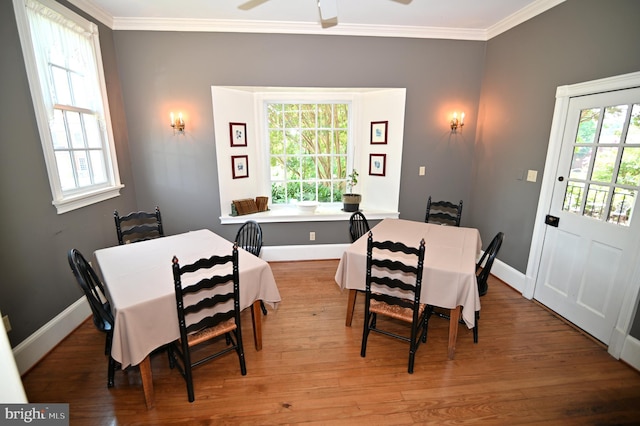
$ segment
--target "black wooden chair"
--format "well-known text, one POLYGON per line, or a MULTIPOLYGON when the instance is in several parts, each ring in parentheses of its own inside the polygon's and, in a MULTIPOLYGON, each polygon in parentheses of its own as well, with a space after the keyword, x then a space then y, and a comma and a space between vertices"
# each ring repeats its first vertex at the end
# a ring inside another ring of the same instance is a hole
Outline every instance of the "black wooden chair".
MULTIPOLYGON (((499 232, 493 239, 487 248, 483 253, 475 268, 476 274, 476 280, 480 297, 484 296, 488 290, 488 280, 493 264, 502 244, 504 237, 504 232, 499 232)), ((428 316, 435 315, 445 319, 450 320, 449 315, 436 309, 438 308, 433 306, 428 306, 428 316)), ((473 329, 473 335, 474 343, 478 343, 478 327, 480 316, 480 311, 475 311, 475 325, 473 329)), ((464 324, 464 322, 461 318, 459 323, 464 324)))
MULTIPOLYGON (((504 237, 504 232, 498 232, 482 255, 476 266, 476 274, 479 296, 484 296, 488 290, 488 279, 495 259, 501 247, 504 237)), ((476 311, 475 316, 475 325, 473 331, 474 344, 478 342, 478 335, 479 311, 476 311)))
POLYGON ((463 204, 461 199, 458 205, 447 201, 432 201, 431 196, 429 196, 426 209, 425 222, 452 226, 460 226, 461 215, 463 204))
POLYGON ((111 350, 113 335, 114 318, 108 301, 105 295, 104 288, 102 283, 91 266, 77 249, 71 249, 68 253, 68 261, 72 271, 78 283, 82 289, 86 297, 92 312, 93 320, 94 324, 98 330, 106 334, 105 353, 108 357, 108 378, 107 387, 114 387, 114 373, 117 363, 111 356, 111 350))
POLYGON ((410 247, 398 242, 385 241, 381 242, 374 241, 370 231, 367 242, 367 264, 363 339, 361 349, 361 356, 365 358, 368 337, 370 332, 374 331, 409 343, 409 352, 408 373, 413 374, 415 354, 421 342, 426 342, 428 321, 426 305, 420 302, 425 246, 424 238, 420 243, 419 248, 410 247), (388 327, 381 329, 378 325, 378 315, 382 315, 409 323, 410 327, 410 336, 393 331, 388 327), (394 253, 398 253, 411 261, 401 261, 394 257, 394 253), (390 296, 389 292, 402 292, 402 296, 390 296))
POLYGON ((143 212, 145 211, 132 212, 121 217, 116 209, 114 216, 119 245, 147 240, 164 236, 161 214, 157 206, 154 212, 143 212))
MULTIPOLYGON (((249 252, 257 257, 260 257, 261 250, 263 243, 262 234, 262 230, 259 224, 256 221, 250 220, 244 223, 237 232, 235 240, 238 246, 249 252)), ((261 301, 261 310, 265 316, 268 312, 263 301, 261 301)))
POLYGON ((370 227, 366 218, 362 212, 358 211, 352 214, 349 220, 349 230, 352 242, 354 242, 362 236, 370 231, 370 227))
POLYGON ((177 311, 181 338, 168 346, 170 368, 178 369, 186 381, 189 403, 195 400, 192 372, 193 368, 232 351, 236 352, 239 358, 241 374, 246 376, 246 368, 241 329, 239 295, 238 248, 235 243, 231 254, 223 256, 213 256, 207 259, 201 259, 192 264, 180 266, 178 259, 174 256, 172 263, 177 311), (214 341, 223 339, 225 344, 220 348, 221 342, 214 341), (198 353, 198 359, 194 361, 192 356, 198 353), (206 355, 201 354, 200 351, 206 351, 206 355), (201 345, 207 341, 211 344, 201 345))

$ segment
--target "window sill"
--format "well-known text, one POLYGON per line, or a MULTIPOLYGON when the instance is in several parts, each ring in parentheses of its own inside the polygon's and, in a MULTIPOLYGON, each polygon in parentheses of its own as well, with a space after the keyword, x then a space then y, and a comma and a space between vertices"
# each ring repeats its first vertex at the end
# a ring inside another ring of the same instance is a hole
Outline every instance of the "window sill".
MULTIPOLYGON (((237 216, 224 215, 220 217, 221 224, 238 224, 246 222, 248 220, 254 220, 259 223, 298 222, 331 221, 348 221, 353 212, 345 212, 339 207, 320 207, 313 213, 304 212, 293 206, 281 206, 273 207, 269 211, 237 216)), ((399 212, 395 211, 368 209, 361 209, 368 220, 381 220, 387 218, 399 218, 399 212)))
POLYGON ((65 199, 53 201, 53 203, 57 210, 57 214, 60 214, 91 205, 120 195, 120 189, 125 186, 119 183, 118 185, 104 189, 74 197, 70 197, 65 199))

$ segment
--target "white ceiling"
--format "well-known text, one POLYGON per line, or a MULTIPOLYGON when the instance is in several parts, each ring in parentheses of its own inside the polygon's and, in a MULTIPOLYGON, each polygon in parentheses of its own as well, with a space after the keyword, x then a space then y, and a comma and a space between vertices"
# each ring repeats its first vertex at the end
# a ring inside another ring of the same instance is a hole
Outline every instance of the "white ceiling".
MULTIPOLYGON (((116 30, 217 31, 330 34, 400 37, 439 38, 486 40, 557 5, 565 0, 337 0, 337 25, 325 28, 321 24, 317 0, 68 0, 73 4, 91 14, 108 26, 116 30)), ((331 3, 335 0, 319 0, 331 3)))

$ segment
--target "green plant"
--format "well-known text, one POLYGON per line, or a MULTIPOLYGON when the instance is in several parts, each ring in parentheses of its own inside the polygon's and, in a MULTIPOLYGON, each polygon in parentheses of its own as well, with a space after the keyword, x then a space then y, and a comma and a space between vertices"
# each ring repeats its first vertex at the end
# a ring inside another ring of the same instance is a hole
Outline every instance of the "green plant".
POLYGON ((358 180, 358 173, 356 169, 353 169, 351 173, 347 176, 347 181, 346 181, 348 193, 352 193, 353 187, 357 186, 358 180))

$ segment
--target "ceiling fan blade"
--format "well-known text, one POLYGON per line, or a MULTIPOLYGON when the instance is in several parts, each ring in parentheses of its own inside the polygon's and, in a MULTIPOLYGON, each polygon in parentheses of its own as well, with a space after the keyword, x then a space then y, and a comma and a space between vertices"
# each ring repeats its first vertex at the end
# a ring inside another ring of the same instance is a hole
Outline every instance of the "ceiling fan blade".
POLYGON ((337 18, 338 14, 337 7, 337 0, 318 0, 318 6, 320 14, 321 21, 329 21, 335 19, 337 24, 337 18))
POLYGON ((240 4, 237 9, 244 10, 250 10, 265 3, 270 0, 249 0, 244 3, 240 4))

